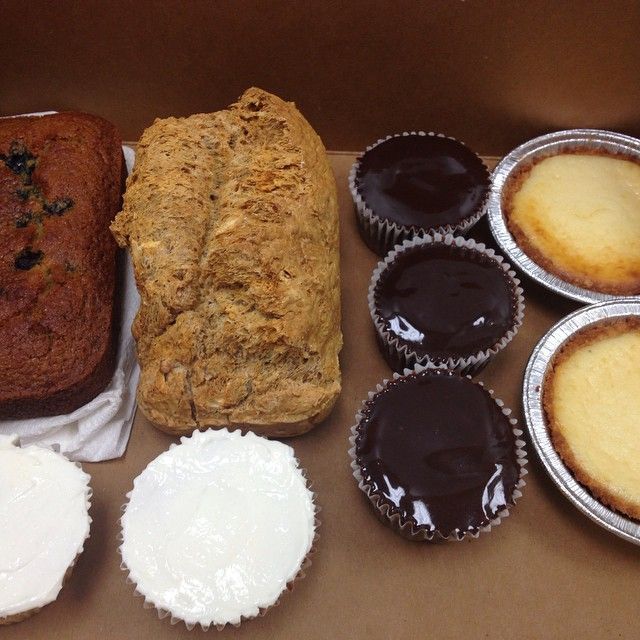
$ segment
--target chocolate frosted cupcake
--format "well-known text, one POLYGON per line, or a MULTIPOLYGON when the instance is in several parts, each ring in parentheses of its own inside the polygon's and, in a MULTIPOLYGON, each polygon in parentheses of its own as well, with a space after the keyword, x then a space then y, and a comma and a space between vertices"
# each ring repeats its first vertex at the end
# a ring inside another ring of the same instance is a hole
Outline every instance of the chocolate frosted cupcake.
POLYGON ((368 294, 369 307, 383 354, 392 368, 399 372, 418 364, 434 364, 465 373, 474 373, 483 367, 490 357, 505 347, 517 333, 524 316, 524 301, 518 279, 503 258, 480 243, 449 235, 435 234, 408 240, 390 252, 374 270, 368 294))
POLYGON ((464 233, 481 217, 489 191, 490 179, 489 171, 478 156, 457 140, 439 134, 419 132, 404 133, 385 138, 369 147, 353 166, 349 178, 349 185, 355 204, 360 231, 367 245, 381 256, 396 244, 419 233, 437 232, 446 233, 464 233))
POLYGON ((361 489, 368 497, 380 518, 402 535, 414 540, 461 540, 467 537, 474 537, 498 524, 521 494, 526 462, 524 443, 509 410, 480 384, 443 369, 418 367, 403 378, 395 375, 393 381, 385 381, 363 404, 352 432, 350 453, 354 475, 361 489))

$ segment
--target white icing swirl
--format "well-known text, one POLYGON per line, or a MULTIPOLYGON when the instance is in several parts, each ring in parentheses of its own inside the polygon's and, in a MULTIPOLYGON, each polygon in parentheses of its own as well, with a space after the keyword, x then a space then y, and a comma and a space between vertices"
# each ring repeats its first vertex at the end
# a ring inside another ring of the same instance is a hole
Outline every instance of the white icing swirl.
POLYGON ((236 624, 244 617, 252 617, 276 602, 288 583, 294 579, 311 548, 315 528, 312 495, 290 447, 277 441, 269 441, 250 432, 245 435, 224 429, 196 432, 152 461, 135 481, 122 522, 123 534, 122 557, 139 592, 159 609, 168 611, 189 625, 236 624))
POLYGON ((83 548, 84 541, 89 535, 90 519, 88 515, 90 475, 55 451, 37 446, 18 447, 16 436, 0 436, 0 619, 39 608, 55 600, 61 588, 65 574, 83 548))

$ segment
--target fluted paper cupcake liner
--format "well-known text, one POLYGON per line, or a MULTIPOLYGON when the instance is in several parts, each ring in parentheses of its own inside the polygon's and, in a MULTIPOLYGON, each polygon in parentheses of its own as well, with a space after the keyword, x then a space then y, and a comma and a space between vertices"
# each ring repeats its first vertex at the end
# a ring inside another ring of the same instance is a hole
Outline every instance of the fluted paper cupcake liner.
MULTIPOLYGON (((170 617, 170 625, 176 625, 182 621, 189 632, 199 626, 204 632, 213 627, 220 631, 229 626, 237 628, 243 623, 254 618, 265 616, 267 612, 276 607, 281 603, 283 596, 293 590, 296 583, 305 578, 312 563, 312 557, 316 554, 319 537, 318 530, 321 524, 319 517, 321 509, 315 502, 316 494, 311 490, 312 486, 307 477, 306 471, 298 467, 306 483, 307 488, 311 494, 311 498, 314 509, 314 535, 310 548, 302 562, 297 574, 286 585, 275 602, 267 607, 259 607, 258 613, 254 616, 241 616, 240 622, 227 622, 223 624, 210 623, 212 624, 190 623, 155 603, 138 589, 138 581, 124 561, 122 550, 124 540, 122 519, 129 503, 133 489, 126 494, 127 502, 121 506, 120 531, 117 538, 120 543, 117 550, 121 557, 120 570, 126 573, 126 583, 134 586, 134 597, 143 598, 143 609, 155 609, 159 620, 170 617)), ((192 436, 184 436, 179 439, 181 443, 192 436)), ((179 443, 172 443, 168 449, 176 447, 179 443)))
MULTIPOLYGON (((378 216, 368 205, 357 189, 356 178, 362 156, 355 161, 351 168, 348 179, 349 188, 356 208, 356 216, 360 232, 367 246, 378 255, 383 256, 393 247, 412 237, 434 232, 445 234, 465 234, 475 225, 485 212, 490 192, 490 172, 480 157, 474 154, 486 169, 487 187, 485 195, 474 213, 453 224, 439 225, 431 227, 423 227, 415 225, 403 225, 378 216)), ((368 152, 380 144, 392 138, 404 136, 425 136, 445 138, 459 142, 454 138, 440 133, 419 131, 405 132, 389 135, 368 146, 364 153, 368 152)))
MULTIPOLYGON (((13 614, 4 617, 0 616, 0 626, 6 626, 20 622, 29 618, 41 611, 45 607, 55 602, 60 593, 67 583, 70 578, 74 568, 84 550, 87 541, 90 537, 92 518, 88 514, 88 527, 86 535, 75 557, 67 569, 63 577, 60 589, 53 600, 39 607, 33 608, 26 611, 13 614)), ((84 471, 80 463, 73 461, 69 461, 82 471, 83 474, 87 476, 87 489, 85 494, 87 515, 90 509, 93 492, 89 483, 92 477, 84 471)), ((66 458, 60 451, 57 445, 42 448, 49 448, 59 455, 66 458)), ((31 446, 43 446, 41 445, 28 445, 31 446)))
POLYGON ((516 275, 504 258, 483 244, 473 240, 447 234, 434 233, 406 240, 390 251, 383 260, 379 262, 373 272, 368 292, 368 304, 371 317, 375 327, 379 345, 386 360, 396 372, 419 365, 442 365, 448 369, 467 375, 476 374, 487 364, 490 358, 506 347, 516 335, 523 321, 525 305, 522 288, 516 275), (437 244, 458 247, 472 253, 481 254, 490 259, 504 271, 508 278, 515 308, 513 325, 500 340, 490 347, 465 356, 456 355, 446 358, 417 353, 411 346, 387 330, 384 321, 376 311, 376 290, 380 279, 399 255, 416 247, 432 245, 437 244))
POLYGON ((480 533, 487 533, 500 524, 509 514, 511 509, 522 495, 522 490, 526 483, 524 477, 527 473, 527 461, 525 443, 522 437, 523 431, 517 427, 517 420, 511 417, 512 411, 504 405, 503 401, 495 397, 493 390, 485 388, 482 382, 471 380, 470 376, 464 376, 473 383, 485 389, 510 423, 514 437, 515 452, 519 469, 519 476, 508 505, 499 512, 488 524, 477 529, 463 530, 458 529, 446 536, 435 530, 430 531, 422 527, 416 527, 413 522, 404 519, 375 491, 374 487, 366 482, 357 459, 356 442, 359 427, 372 400, 385 389, 389 382, 427 371, 440 371, 446 375, 459 375, 439 366, 429 364, 425 366, 417 365, 412 369, 406 369, 402 375, 396 373, 389 379, 385 379, 377 385, 375 391, 370 391, 355 416, 355 424, 351 427, 350 446, 348 453, 351 460, 352 473, 358 484, 359 489, 367 496, 378 518, 402 536, 412 541, 425 542, 458 542, 479 537, 480 533))

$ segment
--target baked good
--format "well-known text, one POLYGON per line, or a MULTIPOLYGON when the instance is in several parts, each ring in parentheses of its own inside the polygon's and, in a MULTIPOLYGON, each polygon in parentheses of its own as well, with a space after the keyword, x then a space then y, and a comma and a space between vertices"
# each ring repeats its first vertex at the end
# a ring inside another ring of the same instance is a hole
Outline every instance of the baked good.
POLYGON ((335 180, 321 141, 293 105, 258 89, 249 89, 235 105, 216 113, 158 120, 140 138, 136 166, 128 181, 123 210, 111 227, 119 243, 130 248, 142 304, 133 326, 141 368, 138 401, 143 412, 158 427, 174 435, 209 426, 246 426, 270 436, 301 434, 328 415, 341 389, 338 353, 341 348, 338 225, 335 180))
POLYGON ((90 492, 89 484, 90 478, 81 468, 54 451, 34 445, 22 448, 17 445, 17 437, 0 435, 0 512, 2 525, 0 529, 0 625, 21 621, 56 599, 89 535, 90 519, 88 515, 90 492))
POLYGON ((61 113, 40 117, 0 118, 0 304, 0 418, 21 418, 68 413, 89 401, 108 384, 114 369, 114 293, 116 269, 116 245, 109 232, 109 223, 119 208, 124 169, 120 137, 113 125, 100 118, 82 113, 61 113))
POLYGON ((553 359, 543 387, 543 404, 547 423, 554 446, 567 466, 579 481, 584 485, 603 503, 634 518, 640 519, 640 459, 638 452, 640 431, 640 318, 631 316, 601 322, 580 330, 564 345, 553 359))
POLYGON ((405 377, 396 376, 365 401, 353 431, 352 467, 356 478, 382 520, 404 536, 418 540, 448 539, 453 540, 476 535, 499 521, 520 494, 525 461, 522 441, 516 438, 522 433, 514 430, 515 421, 508 417, 509 413, 479 384, 445 369, 418 369, 405 377))
POLYGON ((374 271, 369 291, 369 307, 383 354, 392 368, 400 373, 416 364, 430 363, 468 372, 475 371, 509 343, 522 323, 524 308, 522 293, 514 273, 498 254, 475 241, 436 234, 406 241, 389 253, 374 271))
POLYGON ((395 245, 416 234, 432 232, 453 233, 466 231, 478 220, 484 211, 484 204, 489 191, 490 178, 488 170, 480 158, 462 143, 452 138, 433 133, 413 132, 388 137, 371 146, 358 158, 351 171, 350 186, 356 207, 359 229, 367 245, 382 256, 395 245))
POLYGON ((189 628, 197 624, 206 629, 211 625, 239 624, 243 619, 254 617, 274 605, 299 574, 311 550, 315 534, 315 511, 312 495, 290 447, 278 441, 269 441, 254 434, 223 430, 196 431, 159 456, 137 477, 122 519, 122 559, 139 593, 160 612, 184 621, 189 628))
POLYGON ((503 209, 508 228, 523 251, 535 262, 551 273, 566 281, 589 290, 618 295, 635 295, 640 293, 640 159, 600 151, 577 150, 545 157, 516 171, 504 187, 503 209))

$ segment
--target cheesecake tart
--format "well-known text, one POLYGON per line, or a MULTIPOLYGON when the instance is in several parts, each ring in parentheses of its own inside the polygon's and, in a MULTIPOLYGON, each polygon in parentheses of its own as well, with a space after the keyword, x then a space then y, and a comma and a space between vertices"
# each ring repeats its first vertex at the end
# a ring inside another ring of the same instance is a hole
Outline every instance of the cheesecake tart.
POLYGON ((597 292, 618 295, 637 295, 640 291, 640 160, 633 156, 613 153, 598 149, 576 149, 538 158, 520 168, 509 178, 503 192, 503 209, 507 227, 522 250, 535 262, 549 272, 574 285, 597 292))
POLYGON ((554 446, 564 462, 579 482, 586 486, 602 503, 636 519, 640 519, 640 399, 640 317, 630 316, 603 321, 579 331, 562 347, 552 361, 544 382, 543 403, 545 417, 554 446))

